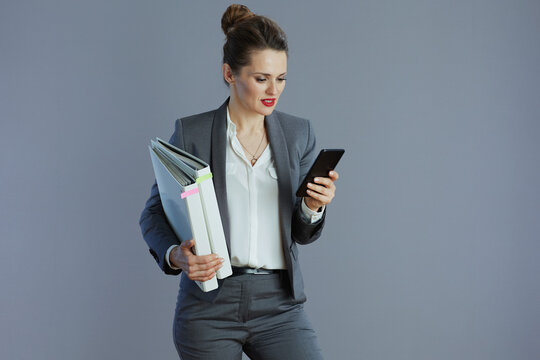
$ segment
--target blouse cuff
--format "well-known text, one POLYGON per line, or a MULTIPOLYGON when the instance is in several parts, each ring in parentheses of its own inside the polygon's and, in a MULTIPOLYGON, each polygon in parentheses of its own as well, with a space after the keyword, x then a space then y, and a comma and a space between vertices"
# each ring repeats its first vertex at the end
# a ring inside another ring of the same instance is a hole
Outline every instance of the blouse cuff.
POLYGON ((167 264, 171 269, 175 270, 179 270, 181 268, 178 268, 172 265, 169 261, 170 252, 175 248, 175 247, 180 246, 175 244, 169 247, 166 253, 165 259, 167 264))
POLYGON ((301 212, 303 219, 307 222, 311 224, 313 224, 321 220, 322 217, 325 209, 325 205, 323 205, 319 210, 321 211, 315 211, 311 209, 307 206, 305 202, 305 198, 303 198, 301 203, 301 207, 302 211, 301 212))

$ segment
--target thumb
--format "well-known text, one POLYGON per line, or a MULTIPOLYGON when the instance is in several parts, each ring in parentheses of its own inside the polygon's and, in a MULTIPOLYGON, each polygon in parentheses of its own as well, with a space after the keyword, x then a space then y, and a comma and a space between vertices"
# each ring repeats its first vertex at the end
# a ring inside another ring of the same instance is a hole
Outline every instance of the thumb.
POLYGON ((191 240, 185 241, 180 244, 182 251, 190 251, 190 250, 194 245, 194 241, 193 239, 191 240))

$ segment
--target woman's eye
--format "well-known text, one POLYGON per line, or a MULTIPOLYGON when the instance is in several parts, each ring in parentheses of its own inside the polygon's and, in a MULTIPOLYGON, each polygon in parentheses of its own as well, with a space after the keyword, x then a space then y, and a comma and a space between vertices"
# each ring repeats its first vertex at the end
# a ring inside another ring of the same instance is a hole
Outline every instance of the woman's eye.
POLYGON ((256 80, 259 82, 263 82, 267 80, 264 78, 257 78, 256 80))
POLYGON ((278 81, 282 82, 287 80, 285 79, 287 78, 278 78, 278 81))

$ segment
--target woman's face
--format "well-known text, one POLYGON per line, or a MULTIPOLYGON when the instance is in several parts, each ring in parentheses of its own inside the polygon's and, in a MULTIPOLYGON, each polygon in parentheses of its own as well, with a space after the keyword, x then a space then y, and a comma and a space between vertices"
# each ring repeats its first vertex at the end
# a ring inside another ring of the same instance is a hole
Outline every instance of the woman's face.
POLYGON ((249 65, 243 66, 237 74, 232 75, 232 81, 230 81, 231 99, 234 99, 241 108, 249 114, 256 114, 266 116, 272 113, 285 86, 285 80, 287 69, 287 54, 283 51, 279 51, 268 49, 255 51, 251 55, 251 61, 249 65))

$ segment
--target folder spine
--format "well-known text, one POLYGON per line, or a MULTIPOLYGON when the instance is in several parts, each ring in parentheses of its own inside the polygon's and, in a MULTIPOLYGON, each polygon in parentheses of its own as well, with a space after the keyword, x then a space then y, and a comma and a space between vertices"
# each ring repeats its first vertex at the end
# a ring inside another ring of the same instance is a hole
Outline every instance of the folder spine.
MULTIPOLYGON (((207 231, 207 227, 204 218, 204 213, 197 185, 193 184, 185 187, 183 194, 187 193, 191 194, 183 199, 185 199, 189 215, 189 219, 192 231, 192 235, 195 243, 194 247, 196 255, 202 256, 203 255, 210 255, 212 251, 207 231)), ((215 275, 212 279, 202 282, 197 282, 203 291, 207 292, 218 288, 218 283, 215 275)))
POLYGON ((223 279, 233 274, 228 251, 222 223, 214 187, 211 173, 207 173, 197 178, 197 182, 200 191, 210 244, 213 253, 218 254, 224 261, 221 268, 217 270, 217 279, 223 279))

